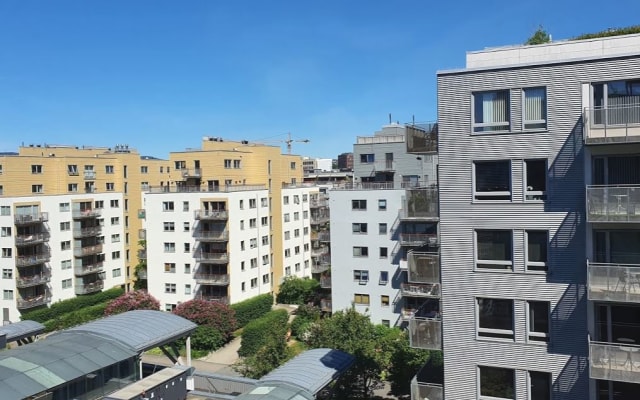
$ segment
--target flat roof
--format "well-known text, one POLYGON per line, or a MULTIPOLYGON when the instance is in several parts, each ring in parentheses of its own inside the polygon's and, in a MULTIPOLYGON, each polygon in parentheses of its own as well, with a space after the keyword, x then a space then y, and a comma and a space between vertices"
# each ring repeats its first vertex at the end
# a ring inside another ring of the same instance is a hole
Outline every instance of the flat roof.
POLYGON ((45 326, 35 321, 26 320, 6 325, 0 327, 0 335, 6 335, 7 342, 18 341, 44 332, 45 326))

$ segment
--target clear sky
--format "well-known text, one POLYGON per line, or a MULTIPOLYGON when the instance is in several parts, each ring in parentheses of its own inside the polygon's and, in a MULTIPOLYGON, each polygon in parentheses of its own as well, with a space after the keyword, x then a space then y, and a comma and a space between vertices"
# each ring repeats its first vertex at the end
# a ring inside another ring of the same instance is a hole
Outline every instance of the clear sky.
POLYGON ((309 144, 293 143, 293 153, 315 157, 334 157, 351 150, 356 136, 370 135, 388 121, 389 112, 395 122, 436 120, 436 70, 464 67, 465 51, 524 42, 542 24, 556 40, 611 28, 640 24, 640 0, 511 0, 507 1, 361 0, 19 0, 0 0, 0 151, 16 151, 19 144, 130 145, 144 154, 165 158, 170 151, 200 146, 201 136, 219 136, 232 140, 261 140, 278 145, 289 131, 295 139, 310 139, 309 144))

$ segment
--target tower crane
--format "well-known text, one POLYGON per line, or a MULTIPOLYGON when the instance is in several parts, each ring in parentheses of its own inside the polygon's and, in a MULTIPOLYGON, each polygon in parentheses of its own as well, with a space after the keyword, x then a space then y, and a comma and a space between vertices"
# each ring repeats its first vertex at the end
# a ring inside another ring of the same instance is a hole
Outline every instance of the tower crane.
POLYGON ((308 139, 293 139, 290 132, 287 133, 287 138, 285 139, 259 140, 257 140, 256 143, 264 144, 275 143, 285 143, 287 148, 287 154, 291 156, 292 148, 292 144, 295 143, 308 143, 311 141, 308 139))

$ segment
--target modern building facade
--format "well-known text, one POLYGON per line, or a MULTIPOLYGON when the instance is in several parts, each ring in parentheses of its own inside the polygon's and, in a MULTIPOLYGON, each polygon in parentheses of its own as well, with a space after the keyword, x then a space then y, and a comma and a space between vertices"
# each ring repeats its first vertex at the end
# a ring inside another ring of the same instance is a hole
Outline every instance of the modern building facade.
POLYGON ((640 390, 636 345, 640 343, 635 271, 639 259, 635 207, 638 178, 640 79, 640 35, 624 36, 492 49, 467 54, 467 68, 438 72, 438 101, 442 330, 444 362, 444 397, 448 399, 633 399, 640 390))

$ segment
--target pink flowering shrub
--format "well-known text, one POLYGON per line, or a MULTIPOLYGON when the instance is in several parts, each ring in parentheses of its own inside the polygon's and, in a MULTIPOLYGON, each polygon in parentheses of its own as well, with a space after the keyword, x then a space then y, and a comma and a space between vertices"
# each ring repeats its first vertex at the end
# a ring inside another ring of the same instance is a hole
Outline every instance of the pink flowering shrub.
POLYGON ((160 310, 160 305, 159 301, 144 290, 137 290, 135 291, 128 292, 110 302, 105 309, 105 316, 113 315, 133 310, 160 310))
POLYGON ((225 342, 229 340, 233 331, 236 329, 237 323, 235 316, 235 311, 225 304, 219 302, 200 300, 196 299, 181 303, 174 309, 173 313, 189 320, 201 326, 208 326, 220 332, 225 342))

